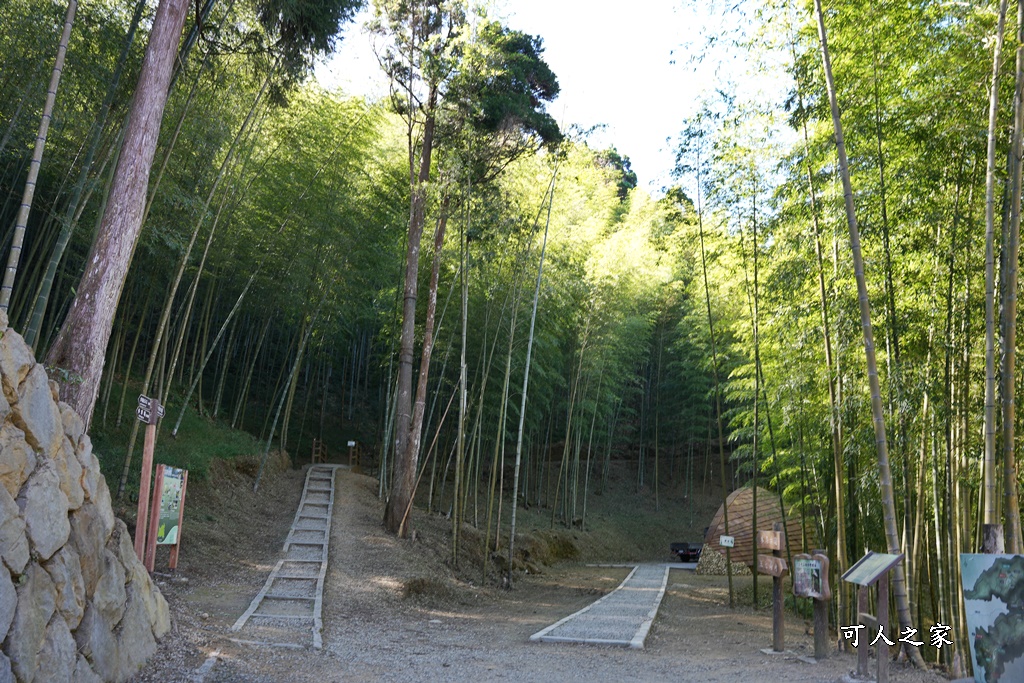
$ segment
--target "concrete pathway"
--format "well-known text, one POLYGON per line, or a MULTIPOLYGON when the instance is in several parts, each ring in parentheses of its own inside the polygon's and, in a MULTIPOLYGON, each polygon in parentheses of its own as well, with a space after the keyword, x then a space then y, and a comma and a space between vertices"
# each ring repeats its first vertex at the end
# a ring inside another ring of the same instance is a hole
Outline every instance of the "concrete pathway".
POLYGON ((322 647, 322 607, 324 580, 327 567, 331 520, 333 512, 336 470, 349 466, 319 464, 308 467, 303 493, 283 549, 284 556, 279 560, 262 588, 243 615, 236 621, 231 630, 247 637, 234 641, 253 645, 301 648, 311 645, 315 650, 322 647))
POLYGON ((664 595, 670 568, 686 566, 679 563, 667 563, 637 565, 619 587, 590 605, 531 636, 530 641, 586 643, 627 646, 631 648, 643 648, 644 642, 664 595))

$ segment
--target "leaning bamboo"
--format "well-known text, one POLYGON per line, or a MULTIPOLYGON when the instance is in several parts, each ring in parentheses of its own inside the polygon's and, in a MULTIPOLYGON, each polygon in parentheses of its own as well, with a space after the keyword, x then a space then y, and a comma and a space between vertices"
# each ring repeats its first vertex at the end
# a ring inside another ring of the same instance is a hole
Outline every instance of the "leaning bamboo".
POLYGON ((548 209, 537 274, 527 346, 517 440, 515 463, 513 479, 513 489, 508 556, 507 587, 511 588, 513 584, 512 578, 513 574, 517 503, 519 490, 520 469, 522 461, 522 445, 525 420, 525 412, 528 393, 528 385, 536 320, 543 269, 543 265, 548 236, 555 183, 558 167, 556 163, 547 192, 548 200, 548 209))
MULTIPOLYGON (((848 226, 859 300, 876 444, 879 479, 885 534, 889 553, 900 554, 900 541, 896 526, 896 516, 880 387, 877 368, 869 302, 851 181, 830 58, 821 0, 814 0, 825 77, 834 130, 848 226)), ((903 565, 898 563, 894 569, 893 591, 901 630, 913 627, 910 611, 903 565)), ((923 667, 924 663, 919 651, 909 645, 904 649, 917 666, 923 667)))
POLYGON ((5 274, 0 289, 0 310, 6 312, 9 305, 15 277, 17 272, 28 219, 32 204, 58 87, 60 82, 71 31, 77 8, 77 0, 69 0, 63 28, 40 123, 19 210, 17 216, 5 274))

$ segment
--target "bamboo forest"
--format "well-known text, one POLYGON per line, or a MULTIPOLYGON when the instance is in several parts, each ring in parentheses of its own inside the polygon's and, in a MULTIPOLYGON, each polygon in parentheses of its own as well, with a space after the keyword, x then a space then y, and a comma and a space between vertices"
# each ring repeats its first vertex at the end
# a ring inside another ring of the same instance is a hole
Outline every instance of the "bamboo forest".
MULTIPOLYGON (((757 531, 763 503, 777 509, 790 539, 777 558, 822 550, 831 597, 824 611, 831 650, 853 652, 844 626, 857 623, 868 605, 844 575, 868 551, 901 557, 876 595, 891 639, 917 629, 921 647, 902 639, 878 658, 906 669, 1008 681, 1024 670, 1019 633, 987 664, 968 621, 973 594, 960 554, 1024 554, 1016 451, 1024 427, 1015 397, 1024 376, 1016 361, 1024 136, 1024 3, 828 0, 674 3, 673 22, 704 12, 722 17, 721 29, 663 58, 700 62, 703 50, 725 52, 780 88, 757 95, 729 75, 703 90, 685 79, 659 84, 683 103, 662 138, 673 162, 663 182, 648 184, 629 147, 560 117, 557 100, 570 83, 547 58, 553 43, 509 20, 517 5, 455 0, 4 0, 0 4, 0 243, 7 265, 0 294, 3 326, 20 335, 91 439, 116 514, 132 530, 147 501, 152 440, 137 405, 156 400, 155 462, 189 470, 197 502, 217 493, 218 460, 247 453, 245 494, 256 516, 264 488, 299 482, 319 459, 357 471, 382 549, 428 543, 453 582, 514 595, 542 570, 535 537, 575 544, 564 559, 605 561, 616 549, 587 549, 620 514, 633 536, 651 535, 654 557, 630 551, 630 562, 665 561, 669 541, 693 541, 724 560, 729 608, 768 615, 773 583, 753 553, 747 577, 717 535, 744 521, 729 503, 736 492, 750 492, 746 524, 757 531), (361 35, 372 41, 381 93, 371 97, 328 85, 318 76, 336 49, 361 35), (947 628, 946 641, 928 643, 932 624, 947 628), (655 519, 675 520, 666 532, 644 530, 655 519)), ((24 662, 15 617, 0 660, 0 681, 53 681, 24 662)), ((0 350, 5 408, 28 403, 13 351, 0 350)), ((25 516, 36 455, 20 475, 0 466, 0 479, 25 516)), ((172 680, 101 667, 100 657, 67 622, 98 680, 172 680)), ((190 513, 199 528, 228 513, 186 511, 181 561, 189 554, 190 513)), ((812 600, 788 596, 786 618, 810 625, 812 600)), ((287 531, 295 500, 273 513, 287 531)), ((36 449, 31 422, 9 418, 36 449)), ((14 567, 0 545, 14 584, 31 573, 14 567)), ((655 622, 656 648, 672 630, 655 622)), ((611 78, 604 99, 621 97, 611 78)), ((1004 600, 1019 619, 1020 598, 1004 600)))

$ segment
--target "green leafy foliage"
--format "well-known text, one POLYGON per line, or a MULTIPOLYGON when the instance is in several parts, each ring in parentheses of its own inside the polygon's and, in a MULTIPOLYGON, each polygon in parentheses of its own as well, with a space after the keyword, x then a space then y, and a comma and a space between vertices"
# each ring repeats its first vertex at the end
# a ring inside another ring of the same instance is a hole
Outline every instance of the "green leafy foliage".
POLYGON ((276 36, 275 47, 280 53, 285 72, 294 77, 302 76, 310 68, 315 57, 327 54, 334 46, 344 25, 352 20, 354 14, 363 4, 363 0, 256 0, 256 9, 259 21, 269 33, 276 36))

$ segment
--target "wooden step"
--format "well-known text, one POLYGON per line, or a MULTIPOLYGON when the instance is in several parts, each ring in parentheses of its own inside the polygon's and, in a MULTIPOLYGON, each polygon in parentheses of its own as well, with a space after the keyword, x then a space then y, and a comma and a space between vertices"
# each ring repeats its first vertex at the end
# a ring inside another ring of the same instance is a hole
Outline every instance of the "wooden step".
POLYGON ((269 593, 264 596, 264 600, 269 599, 296 601, 316 601, 316 596, 295 596, 279 594, 273 594, 269 593))

